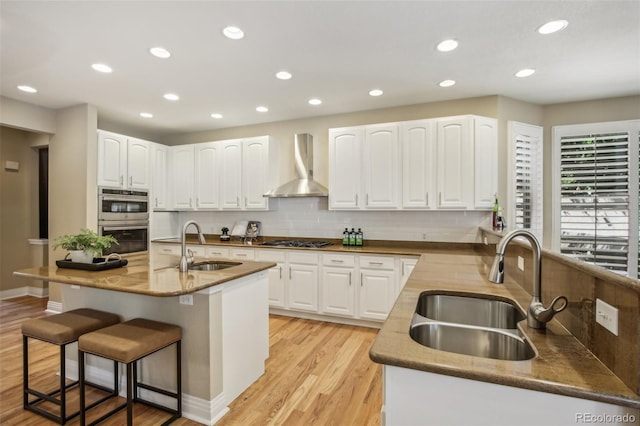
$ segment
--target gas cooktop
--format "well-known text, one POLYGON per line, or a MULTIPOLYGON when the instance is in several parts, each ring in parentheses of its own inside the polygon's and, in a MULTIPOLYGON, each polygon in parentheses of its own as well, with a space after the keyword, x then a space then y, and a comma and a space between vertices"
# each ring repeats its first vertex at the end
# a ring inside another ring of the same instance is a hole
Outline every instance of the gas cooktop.
POLYGON ((325 241, 315 241, 293 240, 276 240, 264 242, 260 245, 269 246, 285 247, 304 248, 319 248, 327 246, 333 244, 325 241))

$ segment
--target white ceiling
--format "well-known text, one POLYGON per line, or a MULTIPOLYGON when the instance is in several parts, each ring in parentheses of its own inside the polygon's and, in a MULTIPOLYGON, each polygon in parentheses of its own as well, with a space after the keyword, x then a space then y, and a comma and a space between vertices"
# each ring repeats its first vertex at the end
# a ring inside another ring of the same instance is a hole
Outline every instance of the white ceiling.
POLYGON ((501 95, 538 104, 547 104, 640 94, 640 1, 316 1, 0 1, 1 36, 0 43, 1 95, 54 109, 85 103, 96 105, 100 118, 156 134, 178 133, 487 95, 501 95), (548 36, 539 35, 535 28, 551 19, 568 19, 569 25, 564 31, 548 36), (227 39, 220 32, 227 24, 241 27, 247 36, 238 42, 227 39), (435 44, 448 37, 460 42, 459 49, 445 54, 435 50, 435 44), (148 54, 149 47, 160 45, 173 52, 171 58, 163 61, 148 54), (98 61, 112 66, 113 74, 99 74, 89 67, 98 61), (515 79, 514 73, 523 68, 536 68, 534 76, 515 79), (37 94, 25 94, 15 88, 22 83, 38 88, 37 94), (293 73, 293 79, 283 82, 273 76, 282 69, 293 73), (161 96, 170 91, 182 96, 178 102, 169 102, 161 96), (457 85, 444 89, 436 84, 445 79, 457 80, 457 85), (367 94, 373 88, 381 88, 385 95, 373 98, 367 94), (315 96, 324 102, 315 108, 306 102, 315 96), (257 105, 269 106, 268 114, 254 111, 257 105), (139 112, 153 112, 154 119, 142 119, 139 112), (214 111, 225 115, 220 121, 209 117, 214 111))

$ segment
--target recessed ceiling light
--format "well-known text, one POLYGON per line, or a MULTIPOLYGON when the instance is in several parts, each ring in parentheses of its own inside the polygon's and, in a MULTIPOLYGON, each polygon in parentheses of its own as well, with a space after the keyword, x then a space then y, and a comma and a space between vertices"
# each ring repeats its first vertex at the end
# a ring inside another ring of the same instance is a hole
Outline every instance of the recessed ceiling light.
POLYGON ((223 117, 223 115, 218 113, 212 113, 210 116, 215 119, 222 119, 223 117))
POLYGON ((457 48, 458 47, 458 43, 456 40, 452 39, 448 39, 441 42, 437 45, 437 50, 438 50, 442 52, 448 52, 453 50, 457 48))
POLYGON ((322 104, 322 101, 320 99, 316 98, 313 98, 308 101, 308 102, 310 105, 314 105, 314 106, 322 104))
POLYGON ((153 118, 153 114, 148 112, 141 112, 139 115, 144 118, 153 118))
POLYGON ((149 49, 149 52, 155 57, 164 59, 168 58, 172 55, 169 51, 162 47, 153 47, 149 49))
POLYGON ((256 109, 257 112, 262 112, 260 113, 268 112, 269 109, 267 107, 263 106, 258 106, 256 109))
POLYGON ((568 21, 564 20, 557 20, 551 21, 546 23, 542 25, 537 29, 538 33, 545 35, 554 33, 562 30, 568 26, 568 21))
POLYGON ((457 83, 453 80, 444 80, 439 83, 440 88, 441 87, 450 87, 456 84, 457 83))
POLYGON ((20 85, 16 87, 22 91, 29 93, 35 93, 38 91, 35 88, 27 85, 20 85))
POLYGON ((370 97, 371 96, 375 96, 373 97, 380 96, 383 94, 383 91, 379 89, 374 89, 369 92, 370 97))
POLYGON ((523 69, 515 73, 515 76, 518 77, 522 78, 523 77, 527 77, 532 75, 536 72, 535 71, 534 69, 523 69))
POLYGON ((93 64, 92 63, 92 68, 96 71, 103 73, 110 73, 113 71, 112 68, 105 64, 97 63, 93 64))
POLYGON ((223 33, 226 37, 230 39, 237 40, 241 39, 244 37, 244 33, 240 28, 233 26, 228 26, 223 29, 223 33))
POLYGON ((180 99, 178 95, 172 93, 168 93, 163 95, 164 98, 171 101, 176 101, 180 99))
POLYGON ((292 74, 286 71, 281 71, 275 74, 278 79, 284 80, 287 80, 292 78, 292 74))

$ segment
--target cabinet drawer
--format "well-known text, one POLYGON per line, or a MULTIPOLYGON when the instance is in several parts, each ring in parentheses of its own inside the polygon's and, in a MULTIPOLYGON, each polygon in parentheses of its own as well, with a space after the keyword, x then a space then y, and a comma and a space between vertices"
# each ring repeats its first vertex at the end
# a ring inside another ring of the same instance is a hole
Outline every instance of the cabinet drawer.
POLYGON ((285 260, 285 252, 278 250, 257 250, 255 258, 257 261, 266 261, 279 263, 283 263, 285 260))
POLYGON ((255 255, 254 254, 254 250, 252 249, 234 248, 230 249, 230 257, 234 259, 247 260, 254 260, 255 255))
MULTIPOLYGON (((205 246, 199 245, 188 245, 186 246, 187 250, 191 250, 193 252, 194 256, 201 257, 205 257, 206 250, 205 246)), ((182 253, 177 253, 180 254, 182 253)))
POLYGON ((211 257, 217 257, 228 258, 229 256, 229 248, 225 247, 207 247, 205 253, 206 251, 206 257, 210 258, 211 257))
POLYGON ((391 257, 361 255, 359 260, 359 264, 360 268, 376 269, 393 270, 395 266, 395 258, 391 257))
POLYGON ((335 254, 322 254, 322 264, 326 266, 347 267, 355 267, 355 255, 335 254))
POLYGON ((176 255, 180 256, 181 254, 181 249, 180 245, 166 244, 157 244, 156 247, 156 253, 164 255, 176 255))
POLYGON ((318 253, 314 252, 292 251, 288 253, 288 257, 289 263, 305 264, 316 265, 318 264, 318 253))

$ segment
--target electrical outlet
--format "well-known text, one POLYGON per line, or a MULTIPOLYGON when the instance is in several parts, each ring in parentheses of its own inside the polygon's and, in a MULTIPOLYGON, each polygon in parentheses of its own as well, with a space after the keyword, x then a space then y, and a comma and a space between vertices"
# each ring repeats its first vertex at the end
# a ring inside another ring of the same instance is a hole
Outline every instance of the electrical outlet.
POLYGON ((193 305, 193 295, 189 294, 185 294, 187 295, 180 295, 179 298, 179 302, 180 304, 189 305, 193 305))
POLYGON ((422 240, 425 241, 427 240, 427 235, 428 234, 424 233, 422 235, 422 240))
POLYGON ((599 299, 596 299, 596 322, 604 327, 612 333, 617 336, 618 334, 618 309, 614 307, 599 299))
POLYGON ((519 270, 524 271, 524 258, 520 256, 518 256, 517 259, 517 264, 519 270))

